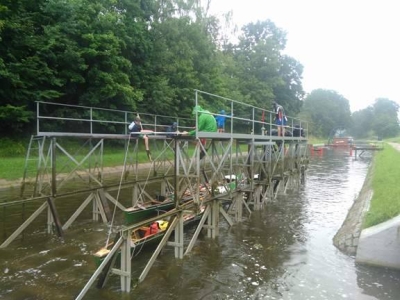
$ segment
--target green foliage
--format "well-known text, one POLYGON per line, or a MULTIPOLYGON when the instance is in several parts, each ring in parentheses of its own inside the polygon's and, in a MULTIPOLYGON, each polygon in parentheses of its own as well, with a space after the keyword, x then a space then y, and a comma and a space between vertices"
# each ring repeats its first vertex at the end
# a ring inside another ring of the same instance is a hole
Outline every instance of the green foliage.
POLYGON ((400 133, 400 127, 398 117, 399 105, 395 102, 385 98, 377 98, 373 106, 374 114, 373 128, 376 134, 382 138, 393 137, 400 133))
POLYGON ((32 120, 34 115, 32 111, 27 111, 25 106, 20 106, 18 107, 8 104, 4 106, 0 106, 0 132, 5 136, 11 133, 21 133, 26 125, 32 120))
POLYGON ((375 158, 372 182, 373 196, 370 204, 370 208, 365 218, 364 224, 364 228, 370 227, 388 220, 400 214, 400 203, 399 199, 400 191, 400 186, 397 181, 400 177, 400 168, 397 167, 400 165, 400 153, 391 146, 386 146, 384 150, 377 153, 375 158))
POLYGON ((353 136, 359 138, 367 138, 370 133, 372 129, 372 124, 371 120, 373 120, 373 111, 372 107, 368 107, 364 109, 363 110, 357 111, 352 114, 352 127, 351 131, 353 136))
POLYGON ((352 128, 352 134, 358 138, 364 138, 369 136, 372 131, 375 136, 382 138, 394 137, 400 133, 400 127, 398 117, 399 105, 395 102, 385 98, 378 98, 373 105, 352 114, 353 125, 352 128))
POLYGON ((23 140, 13 140, 9 138, 0 138, 0 145, 1 143, 0 151, 0 155, 3 159, 1 160, 5 160, 10 157, 21 157, 25 155, 26 153, 26 145, 23 140))
MULTIPOLYGON (((284 48, 286 43, 286 35, 281 29, 277 28, 273 22, 268 20, 263 22, 251 23, 243 27, 243 35, 240 37, 239 42, 233 53, 235 62, 238 66, 236 72, 238 78, 239 90, 246 102, 259 107, 271 109, 272 103, 276 98, 274 94, 274 89, 284 84, 284 80, 279 72, 281 68, 281 52, 284 48)), ((286 106, 288 99, 279 99, 281 105, 286 106)))
POLYGON ((318 90, 314 90, 305 98, 301 115, 302 117, 310 122, 310 128, 309 128, 313 135, 322 137, 323 136, 327 137, 334 128, 349 128, 351 124, 351 115, 349 101, 335 91, 319 89, 318 90))
MULTIPOLYGON (((269 20, 244 25, 238 44, 219 41, 223 35, 220 21, 210 14, 196 0, 143 0, 139 1, 123 0, 84 0, 62 1, 57 0, 17 1, 5 0, 0 7, 0 98, 3 106, 2 133, 10 136, 21 131, 34 134, 34 124, 35 101, 42 101, 136 111, 175 116, 189 116, 193 106, 194 88, 269 109, 272 101, 276 100, 285 107, 288 114, 295 114, 300 110, 303 93, 301 79, 303 68, 296 60, 282 54, 286 44, 286 34, 269 20), (11 110, 13 119, 7 118, 6 110, 11 110)), ((215 111, 221 109, 221 103, 217 101, 209 104, 208 110, 215 111)), ((46 130, 55 132, 59 125, 48 123, 46 130)), ((59 116, 65 113, 61 110, 52 112, 59 116)), ((107 132, 117 132, 117 128, 107 128, 107 132)))

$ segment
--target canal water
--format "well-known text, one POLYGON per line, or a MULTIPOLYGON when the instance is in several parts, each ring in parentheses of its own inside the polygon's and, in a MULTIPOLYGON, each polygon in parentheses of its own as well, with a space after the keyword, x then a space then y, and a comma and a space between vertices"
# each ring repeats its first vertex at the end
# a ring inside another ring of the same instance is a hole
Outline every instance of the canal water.
MULTIPOLYGON (((210 240, 201 235, 191 254, 182 260, 174 260, 172 249, 166 249, 158 259, 144 282, 136 286, 130 294, 119 292, 119 277, 111 276, 105 289, 97 290, 94 286, 84 299, 160 299, 286 299, 301 300, 310 299, 393 300, 400 299, 400 272, 391 270, 356 265, 354 258, 343 254, 333 246, 332 239, 344 220, 364 181, 370 161, 368 157, 356 160, 348 156, 348 152, 339 152, 331 150, 320 156, 311 157, 305 184, 298 190, 279 196, 262 211, 253 213, 246 221, 230 228, 222 221, 219 240, 210 240)), ((91 254, 104 244, 109 230, 105 225, 88 222, 76 225, 66 232, 65 241, 38 233, 32 234, 21 241, 14 242, 9 248, 0 250, 0 299, 72 299, 77 296, 95 270, 91 254)), ((133 258, 133 278, 138 277, 151 253, 137 248, 133 258)))

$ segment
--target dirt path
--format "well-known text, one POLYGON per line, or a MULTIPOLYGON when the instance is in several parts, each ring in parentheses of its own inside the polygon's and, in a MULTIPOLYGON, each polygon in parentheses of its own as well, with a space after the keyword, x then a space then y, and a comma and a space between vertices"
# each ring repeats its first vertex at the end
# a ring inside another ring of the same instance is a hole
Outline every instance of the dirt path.
MULTIPOLYGON (((12 180, 0 179, 0 190, 6 189, 9 188, 20 188, 22 181, 23 177, 18 179, 12 180)), ((112 175, 115 176, 119 174, 123 171, 123 166, 118 166, 114 167, 105 167, 103 168, 103 172, 104 176, 112 175)), ((142 163, 138 165, 139 170, 140 169, 146 169, 151 168, 152 164, 150 163, 142 163)), ((69 175, 67 174, 58 174, 58 178, 65 176, 69 175)), ((87 174, 86 172, 82 171, 78 171, 79 173, 83 175, 87 174)), ((21 173, 23 173, 23 170, 21 170, 21 173)))
POLYGON ((400 143, 387 143, 390 145, 394 148, 400 152, 400 143))

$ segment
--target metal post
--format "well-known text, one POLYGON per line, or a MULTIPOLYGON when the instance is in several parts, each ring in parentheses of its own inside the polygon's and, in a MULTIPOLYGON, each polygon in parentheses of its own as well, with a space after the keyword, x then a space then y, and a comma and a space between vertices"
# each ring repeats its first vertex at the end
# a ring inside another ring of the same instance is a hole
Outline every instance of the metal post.
POLYGON ((55 197, 56 197, 57 189, 57 182, 56 175, 57 177, 56 168, 56 139, 54 136, 51 141, 51 147, 52 151, 51 152, 52 170, 52 180, 51 184, 52 196, 55 197))
POLYGON ((90 134, 93 134, 93 110, 91 106, 90 109, 90 134))
POLYGON ((175 254, 175 258, 183 259, 184 249, 184 232, 183 217, 183 213, 179 213, 181 214, 178 217, 177 215, 178 220, 178 224, 177 224, 174 232, 175 236, 175 242, 174 246, 175 254))
POLYGON ((121 272, 120 277, 121 285, 121 289, 123 292, 127 292, 129 293, 131 289, 131 242, 130 235, 131 237, 131 232, 132 231, 128 230, 123 232, 124 242, 122 243, 121 252, 121 272))

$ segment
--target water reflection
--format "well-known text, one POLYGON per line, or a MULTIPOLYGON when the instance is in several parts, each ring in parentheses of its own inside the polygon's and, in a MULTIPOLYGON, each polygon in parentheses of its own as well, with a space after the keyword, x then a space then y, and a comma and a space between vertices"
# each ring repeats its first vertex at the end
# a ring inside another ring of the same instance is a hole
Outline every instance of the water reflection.
MULTIPOLYGON (((333 246, 332 238, 340 227, 350 207, 361 188, 367 171, 369 159, 355 160, 346 153, 331 151, 320 157, 312 157, 307 174, 306 185, 299 190, 277 198, 262 211, 253 213, 248 220, 231 228, 222 221, 220 231, 221 237, 214 241, 201 236, 190 255, 182 260, 175 260, 173 250, 167 248, 160 256, 144 282, 140 284, 129 294, 121 294, 119 290, 119 278, 112 275, 105 289, 101 290, 91 289, 86 299, 264 299, 322 299, 391 300, 400 298, 400 272, 354 265, 354 258, 344 255, 333 246)), ((55 238, 37 235, 32 236, 21 244, 14 243, 12 248, 0 250, 0 299, 70 299, 77 295, 95 270, 94 264, 90 254, 104 244, 107 230, 106 226, 89 224, 68 230, 64 244, 55 238)), ((151 253, 141 252, 141 256, 133 257, 133 277, 138 278, 151 253)))

